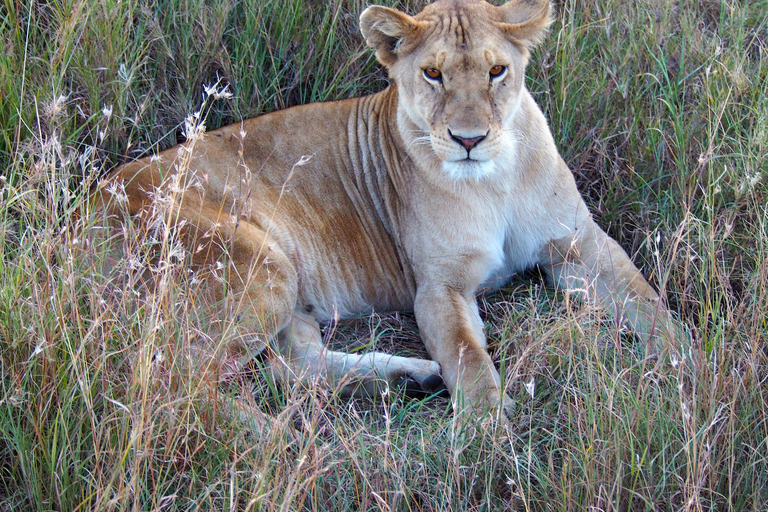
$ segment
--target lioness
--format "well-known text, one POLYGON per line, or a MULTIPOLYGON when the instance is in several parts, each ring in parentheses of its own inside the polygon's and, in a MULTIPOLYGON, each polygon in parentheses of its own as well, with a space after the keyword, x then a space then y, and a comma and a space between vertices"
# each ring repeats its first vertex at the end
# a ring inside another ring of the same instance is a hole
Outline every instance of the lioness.
MULTIPOLYGON (((229 270, 223 299, 239 304, 233 343, 243 343, 256 353, 272 338, 282 357, 273 365, 278 376, 287 380, 322 378, 349 389, 373 392, 383 383, 415 383, 427 392, 447 386, 457 412, 494 411, 503 422, 512 419, 512 407, 488 352, 476 300, 478 289, 498 288, 515 273, 539 263, 561 288, 579 291, 619 314, 647 344, 674 339, 668 311, 620 246, 594 223, 567 167, 557 151, 544 116, 523 84, 530 50, 543 36, 552 20, 549 0, 512 0, 499 8, 480 0, 440 0, 413 17, 381 5, 367 8, 360 17, 361 33, 391 77, 391 85, 379 93, 349 100, 305 105, 251 119, 212 132, 182 152, 177 148, 120 167, 109 179, 123 182, 131 215, 147 216, 157 192, 185 181, 189 185, 165 218, 174 222, 200 268, 225 261, 229 270), (413 310, 432 361, 374 353, 355 355, 325 349, 319 323, 372 311, 413 310)), ((101 186, 99 199, 115 205, 114 187, 101 186)))

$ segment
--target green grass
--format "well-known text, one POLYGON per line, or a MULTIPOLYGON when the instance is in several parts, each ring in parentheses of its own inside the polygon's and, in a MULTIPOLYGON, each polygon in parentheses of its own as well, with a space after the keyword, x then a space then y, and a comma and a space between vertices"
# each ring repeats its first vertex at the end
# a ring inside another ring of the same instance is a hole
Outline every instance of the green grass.
MULTIPOLYGON (((181 141, 184 118, 203 107, 208 129, 294 104, 366 94, 384 87, 386 77, 363 46, 356 24, 363 2, 278 0, 205 2, 201 0, 5 2, 0 9, 0 235, 0 509, 19 510, 691 510, 766 510, 768 506, 768 30, 768 0, 651 1, 567 0, 557 2, 558 20, 529 67, 529 87, 546 113, 558 145, 599 223, 626 248, 690 329, 694 340, 680 364, 649 365, 632 337, 618 332, 602 313, 543 288, 537 280, 523 280, 482 302, 491 347, 520 418, 508 436, 481 425, 473 434, 457 435, 446 399, 414 401, 395 394, 371 400, 344 400, 327 388, 278 389, 259 371, 222 380, 220 368, 189 365, 187 356, 200 338, 215 343, 216 321, 206 314, 206 298, 170 239, 127 224, 128 236, 118 239, 103 230, 82 199, 97 177, 126 160, 181 141), (256 403, 270 417, 271 429, 262 435, 227 412, 237 397, 256 403), (204 98, 205 87, 220 81, 235 95, 229 99, 204 98), (159 284, 148 290, 141 275, 149 268, 159 284), (145 256, 151 243, 160 257, 148 263, 145 256)), ((424 355, 411 316, 392 315, 362 319, 326 329, 331 344, 424 355)), ((413 13, 423 3, 400 3, 413 13)))

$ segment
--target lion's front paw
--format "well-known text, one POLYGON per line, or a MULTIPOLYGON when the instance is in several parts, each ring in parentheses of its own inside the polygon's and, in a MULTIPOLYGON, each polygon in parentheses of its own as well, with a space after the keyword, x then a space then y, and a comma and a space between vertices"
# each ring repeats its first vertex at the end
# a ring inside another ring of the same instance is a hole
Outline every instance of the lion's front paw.
POLYGON ((459 391, 453 398, 454 413, 459 421, 468 425, 486 420, 496 421, 500 425, 507 426, 511 424, 516 415, 516 408, 513 400, 500 390, 500 386, 494 385, 463 392, 459 391))
POLYGON ((502 396, 501 403, 499 409, 499 419, 501 423, 506 424, 511 424, 517 415, 516 406, 515 402, 505 394, 502 396))
POLYGON ((663 322, 659 322, 651 333, 638 333, 644 343, 647 357, 657 361, 657 364, 670 364, 674 367, 683 362, 686 354, 690 352, 694 342, 690 331, 684 322, 679 321, 670 317, 663 322))
POLYGON ((497 395, 494 407, 489 410, 493 414, 493 419, 501 426, 507 427, 512 425, 513 422, 517 415, 515 403, 510 397, 503 393, 500 398, 497 395))

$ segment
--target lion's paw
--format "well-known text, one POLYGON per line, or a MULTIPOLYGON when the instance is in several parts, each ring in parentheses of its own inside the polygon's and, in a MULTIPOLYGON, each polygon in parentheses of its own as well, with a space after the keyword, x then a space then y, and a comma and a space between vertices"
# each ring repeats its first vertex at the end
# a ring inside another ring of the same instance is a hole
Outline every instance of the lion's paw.
POLYGON ((423 398, 429 396, 436 396, 445 397, 449 396, 447 388, 440 373, 440 368, 438 364, 432 361, 428 361, 429 366, 425 368, 420 368, 415 371, 409 371, 396 380, 395 385, 398 389, 404 389, 406 396, 413 398, 423 398))

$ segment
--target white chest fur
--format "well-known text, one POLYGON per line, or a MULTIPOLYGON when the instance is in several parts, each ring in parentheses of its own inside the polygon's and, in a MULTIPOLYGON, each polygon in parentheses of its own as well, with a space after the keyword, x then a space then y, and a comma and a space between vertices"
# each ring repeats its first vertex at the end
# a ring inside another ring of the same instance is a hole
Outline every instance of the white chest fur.
POLYGON ((502 286, 514 274, 541 262, 541 256, 549 241, 567 236, 575 227, 576 212, 581 201, 570 174, 559 176, 555 167, 541 170, 537 162, 531 162, 525 151, 517 151, 520 143, 510 134, 505 149, 497 158, 484 163, 484 173, 476 179, 472 177, 455 180, 452 186, 454 204, 449 209, 439 208, 440 213, 432 219, 436 226, 435 234, 452 241, 448 244, 438 242, 438 246, 445 250, 443 254, 449 261, 455 255, 466 256, 474 269, 468 272, 468 277, 477 279, 477 285, 484 288, 496 288, 502 286))

